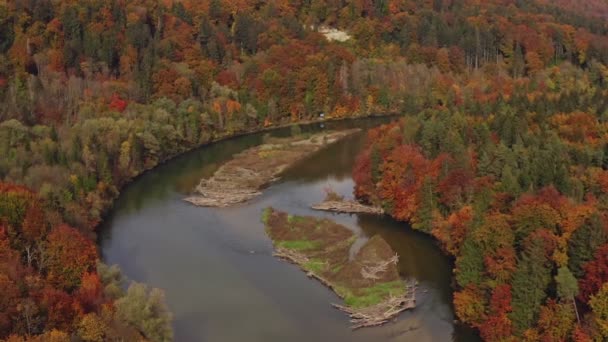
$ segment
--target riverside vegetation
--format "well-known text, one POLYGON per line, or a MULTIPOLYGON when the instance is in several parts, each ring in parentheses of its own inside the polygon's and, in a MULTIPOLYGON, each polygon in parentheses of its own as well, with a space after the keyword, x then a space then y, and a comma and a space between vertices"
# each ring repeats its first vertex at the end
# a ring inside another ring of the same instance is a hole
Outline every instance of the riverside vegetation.
POLYGON ((382 206, 388 214, 399 220, 410 222, 413 228, 435 236, 446 252, 455 258, 455 310, 459 320, 479 329, 482 338, 491 341, 602 341, 607 337, 605 309, 608 277, 608 230, 606 205, 608 198, 608 172, 605 168, 607 160, 608 125, 584 112, 565 113, 554 111, 530 112, 514 102, 513 106, 502 107, 493 115, 465 115, 447 110, 430 110, 369 131, 367 146, 358 158, 353 173, 356 197, 361 201, 382 206), (524 113, 510 126, 500 124, 510 121, 514 112, 524 113))

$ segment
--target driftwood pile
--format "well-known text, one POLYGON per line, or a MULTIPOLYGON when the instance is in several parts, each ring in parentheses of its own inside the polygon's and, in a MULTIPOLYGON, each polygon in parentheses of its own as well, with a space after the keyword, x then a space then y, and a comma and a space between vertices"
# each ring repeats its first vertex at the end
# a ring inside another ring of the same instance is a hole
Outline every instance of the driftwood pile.
POLYGON ((386 272, 388 267, 392 264, 397 265, 399 258, 397 254, 396 254, 391 258, 373 265, 366 265, 362 266, 361 271, 361 276, 366 279, 376 280, 381 278, 379 274, 386 272))
MULTIPOLYGON (((251 170, 242 168, 235 168, 229 172, 222 169, 224 165, 216 172, 216 176, 208 180, 203 179, 195 189, 196 195, 183 199, 197 206, 218 207, 225 207, 247 201, 262 194, 258 187, 266 178, 251 170), (235 180, 242 179, 254 180, 258 179, 259 181, 252 185, 247 184, 244 182, 230 180, 231 178, 235 180)), ((268 181, 273 181, 276 179, 272 178, 268 181)))
POLYGON ((349 130, 324 132, 307 137, 302 136, 278 139, 274 143, 265 144, 248 149, 236 155, 229 161, 220 167, 210 179, 203 179, 196 188, 193 195, 183 199, 195 205, 213 207, 225 207, 240 203, 245 202, 261 194, 261 189, 278 180, 280 175, 288 168, 300 161, 325 147, 359 131, 359 128, 349 130))
POLYGON ((350 320, 353 329, 382 325, 388 322, 402 312, 406 310, 415 308, 416 304, 415 295, 415 282, 409 282, 405 285, 407 288, 405 295, 396 297, 392 296, 384 301, 369 307, 356 309, 336 304, 332 304, 332 306, 348 314, 352 320, 350 320))
MULTIPOLYGON (((353 308, 333 303, 333 307, 349 315, 353 330, 359 329, 365 327, 379 326, 388 322, 402 312, 410 309, 414 309, 416 305, 415 292, 416 285, 415 281, 410 281, 403 284, 407 289, 403 296, 392 296, 385 300, 372 306, 361 308, 353 308)), ((277 247, 272 255, 299 266, 309 263, 310 259, 302 253, 285 248, 277 247)), ((365 266, 361 269, 361 275, 367 279, 379 279, 378 273, 386 272, 387 266, 398 263, 398 254, 394 257, 377 265, 365 266)), ((315 279, 331 290, 335 290, 333 283, 320 275, 313 272, 307 272, 307 276, 315 279)), ((340 292, 335 292, 341 297, 340 292)))
POLYGON ((353 200, 326 200, 322 202, 314 205, 310 208, 317 210, 329 211, 343 213, 363 213, 380 215, 384 214, 384 210, 382 208, 371 206, 365 205, 353 200))

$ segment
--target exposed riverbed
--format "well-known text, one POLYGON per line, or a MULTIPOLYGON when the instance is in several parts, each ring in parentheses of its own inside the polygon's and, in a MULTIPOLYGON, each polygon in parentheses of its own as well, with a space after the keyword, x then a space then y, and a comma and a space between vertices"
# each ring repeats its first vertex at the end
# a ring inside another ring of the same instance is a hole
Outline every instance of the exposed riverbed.
MULTIPOLYGON (((339 193, 351 197, 353 183, 349 173, 364 138, 363 132, 337 143, 301 162, 286 173, 279 182, 264 190, 263 194, 246 203, 227 208, 203 208, 194 206, 182 200, 198 183, 201 178, 210 176, 236 153, 261 143, 263 134, 254 134, 220 142, 188 153, 145 174, 125 189, 102 227, 100 241, 104 262, 119 265, 127 277, 165 289, 168 304, 175 317, 174 324, 176 341, 478 341, 469 329, 455 325, 451 297, 451 265, 449 259, 443 255, 432 239, 388 218, 369 215, 337 214, 313 210, 309 206, 323 200, 327 185, 339 193), (265 233, 260 217, 263 209, 270 206, 293 214, 328 217, 351 229, 361 237, 354 243, 361 245, 370 237, 380 234, 400 256, 398 266, 399 272, 404 279, 413 278, 419 282, 416 309, 401 314, 395 322, 383 326, 352 331, 347 316, 327 304, 340 301, 333 292, 317 282, 310 279, 294 265, 280 261, 272 256, 272 243, 265 233)), ((388 120, 384 119, 363 120, 326 123, 327 128, 342 129, 355 127, 370 128, 388 120)), ((269 133, 275 136, 289 135, 289 128, 269 133)), ((321 125, 315 124, 302 130, 319 130, 321 125)))

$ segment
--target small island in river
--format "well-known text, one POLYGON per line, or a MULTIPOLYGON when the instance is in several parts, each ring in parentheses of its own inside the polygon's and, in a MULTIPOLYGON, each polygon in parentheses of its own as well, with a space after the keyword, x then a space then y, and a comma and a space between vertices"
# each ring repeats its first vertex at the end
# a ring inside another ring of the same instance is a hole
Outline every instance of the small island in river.
POLYGON ((326 198, 321 202, 311 206, 312 209, 326 211, 342 213, 354 213, 373 214, 380 215, 384 214, 384 210, 380 207, 372 206, 363 204, 355 200, 348 200, 334 191, 330 187, 324 191, 326 191, 326 198))
POLYGON ((248 149, 236 155, 229 161, 220 167, 211 178, 202 180, 195 190, 195 194, 185 199, 187 201, 195 205, 213 207, 224 207, 247 201, 261 194, 260 190, 278 179, 279 175, 291 166, 325 147, 359 131, 359 128, 340 131, 329 131, 307 136, 301 135, 285 138, 275 138, 270 142, 248 149))
POLYGON ((397 268, 398 256, 392 249, 387 242, 377 235, 368 240, 351 259, 350 250, 357 237, 351 230, 328 219, 309 217, 295 216, 269 208, 264 211, 262 219, 266 226, 266 232, 272 240, 275 250, 274 255, 300 266, 309 276, 317 279, 332 290, 344 300, 345 305, 332 304, 337 308, 349 314, 354 329, 384 324, 405 310, 415 308, 415 284, 402 281, 397 268))

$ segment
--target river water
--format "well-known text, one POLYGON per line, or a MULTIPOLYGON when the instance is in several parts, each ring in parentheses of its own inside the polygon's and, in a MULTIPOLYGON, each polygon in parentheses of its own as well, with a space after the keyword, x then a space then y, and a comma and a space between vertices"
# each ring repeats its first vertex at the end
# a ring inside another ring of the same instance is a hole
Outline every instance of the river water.
MULTIPOLYGON (((167 302, 174 316, 175 341, 265 341, 479 341, 471 330, 454 323, 451 283, 451 263, 430 237, 414 231, 406 224, 386 217, 327 213, 309 210, 310 205, 324 199, 324 188, 329 187, 340 193, 352 198, 353 182, 350 175, 355 158, 363 144, 365 133, 358 134, 331 146, 290 169, 280 181, 266 189, 263 195, 245 204, 229 208, 203 208, 192 206, 182 200, 194 187, 202 177, 208 177, 234 154, 262 142, 264 134, 283 136, 290 134, 290 129, 281 129, 272 132, 248 135, 212 144, 183 155, 147 173, 125 188, 101 229, 100 241, 103 260, 109 264, 118 264, 127 277, 165 290, 167 302), (336 295, 316 281, 310 279, 295 266, 273 257, 271 241, 266 236, 260 219, 262 210, 269 206, 291 213, 329 217, 354 230, 360 236, 358 244, 379 233, 400 256, 399 269, 403 278, 415 278, 419 283, 416 309, 401 314, 395 322, 379 327, 351 331, 347 316, 331 307, 330 303, 340 301, 336 295)), ((302 126, 302 131, 316 131, 321 129, 361 127, 365 130, 389 120, 377 118, 302 126)))

